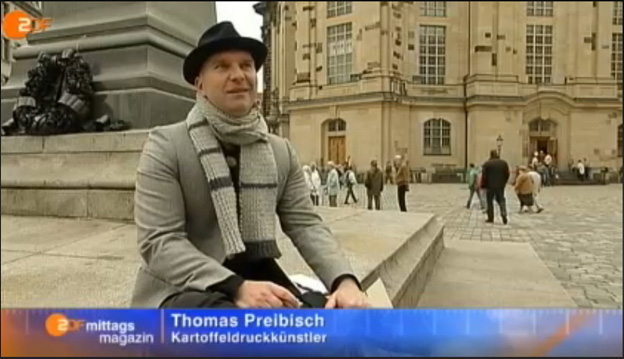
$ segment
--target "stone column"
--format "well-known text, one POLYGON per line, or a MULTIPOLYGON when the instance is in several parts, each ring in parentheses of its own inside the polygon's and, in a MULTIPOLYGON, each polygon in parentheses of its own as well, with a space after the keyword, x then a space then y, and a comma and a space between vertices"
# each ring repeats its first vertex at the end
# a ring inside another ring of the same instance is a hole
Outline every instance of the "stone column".
POLYGON ((191 86, 186 84, 182 76, 183 59, 192 49, 203 32, 216 21, 215 2, 181 2, 101 1, 97 2, 44 2, 43 16, 52 18, 52 26, 48 31, 29 36, 29 45, 16 50, 12 77, 2 89, 1 122, 9 120, 18 93, 27 79, 27 72, 36 65, 38 54, 42 52, 59 53, 68 48, 76 49, 91 66, 96 94, 92 116, 96 118, 106 113, 113 118, 129 122, 133 128, 147 128, 180 121, 184 119, 193 102, 194 92, 191 86))

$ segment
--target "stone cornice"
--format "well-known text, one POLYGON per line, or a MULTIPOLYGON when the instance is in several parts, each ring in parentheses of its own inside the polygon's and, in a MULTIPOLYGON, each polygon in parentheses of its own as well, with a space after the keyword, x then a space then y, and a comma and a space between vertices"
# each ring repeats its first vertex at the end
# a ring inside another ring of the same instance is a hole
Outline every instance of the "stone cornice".
MULTIPOLYGON (((329 106, 339 104, 351 104, 373 102, 392 102, 404 104, 433 105, 463 105, 465 99, 460 97, 420 96, 405 96, 394 94, 390 92, 369 92, 369 93, 305 100, 286 101, 284 104, 288 109, 295 109, 311 107, 329 106)), ((524 106, 533 100, 566 97, 563 101, 573 108, 590 106, 608 108, 615 107, 622 104, 621 100, 616 98, 570 98, 558 93, 547 93, 533 94, 529 96, 500 96, 480 95, 472 96, 467 99, 467 103, 468 107, 479 106, 524 106)))

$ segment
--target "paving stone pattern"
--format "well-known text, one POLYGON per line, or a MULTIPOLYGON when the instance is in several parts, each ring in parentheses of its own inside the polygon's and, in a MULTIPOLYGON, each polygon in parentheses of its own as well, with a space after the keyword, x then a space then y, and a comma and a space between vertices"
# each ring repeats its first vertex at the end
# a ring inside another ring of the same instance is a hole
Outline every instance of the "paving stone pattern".
MULTIPOLYGON (((446 225, 445 238, 449 240, 527 242, 531 244, 540 257, 580 308, 622 308, 622 245, 623 241, 622 202, 622 185, 594 186, 565 186, 544 188, 540 199, 546 210, 540 214, 532 213, 518 214, 519 203, 511 187, 507 187, 507 201, 510 223, 504 226, 498 216, 493 224, 485 224, 485 215, 480 211, 477 198, 473 199, 472 209, 465 208, 468 195, 467 187, 461 184, 437 185, 418 184, 412 185, 407 197, 408 211, 436 213, 441 217, 446 225)), ((398 211, 396 187, 389 185, 383 193, 382 210, 398 211)), ((359 184, 356 193, 359 202, 349 206, 366 208, 365 188, 359 184)), ((345 189, 339 199, 340 206, 344 206, 345 189)))

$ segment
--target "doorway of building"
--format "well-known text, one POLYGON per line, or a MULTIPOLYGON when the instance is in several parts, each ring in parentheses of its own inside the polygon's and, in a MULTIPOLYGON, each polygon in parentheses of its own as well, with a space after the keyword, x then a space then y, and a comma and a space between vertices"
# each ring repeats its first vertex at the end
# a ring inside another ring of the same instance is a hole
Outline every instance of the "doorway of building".
POLYGON ((346 122, 341 119, 330 119, 325 122, 323 126, 324 138, 324 158, 337 164, 341 164, 345 162, 347 157, 346 150, 346 122))
POLYGON ((337 164, 343 164, 346 160, 346 136, 333 136, 329 138, 328 159, 333 162, 337 164))
POLYGON ((555 121, 548 119, 537 118, 529 123, 529 134, 530 146, 529 161, 530 161, 534 153, 542 151, 546 154, 550 154, 555 162, 557 159, 557 149, 558 151, 556 131, 557 130, 555 121))
POLYGON ((542 151, 553 156, 556 152, 556 146, 557 140, 549 137, 531 137, 531 154, 542 151))

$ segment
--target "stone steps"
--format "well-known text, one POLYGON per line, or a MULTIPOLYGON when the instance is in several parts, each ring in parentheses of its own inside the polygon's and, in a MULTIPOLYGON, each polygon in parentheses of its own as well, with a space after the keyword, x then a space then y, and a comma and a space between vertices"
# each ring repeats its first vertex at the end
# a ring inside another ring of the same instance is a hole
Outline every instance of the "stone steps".
POLYGON ((1 137, 1 213, 11 215, 46 216, 127 220, 133 219, 133 201, 136 171, 140 155, 148 133, 147 130, 116 133, 96 133, 41 137, 1 137))
MULTIPOLYGON (((31 217, 1 216, 2 258, 2 308, 25 308, 48 307, 76 308, 103 307, 111 308, 128 307, 137 269, 142 262, 136 243, 136 227, 132 224, 113 221, 31 217)), ((365 289, 380 278, 395 308, 415 307, 426 285, 444 245, 442 226, 435 215, 418 213, 380 212, 343 208, 316 208, 335 236, 365 289)), ((281 231, 278 235, 278 244, 283 255, 278 261, 288 274, 314 275, 290 240, 281 231)))

